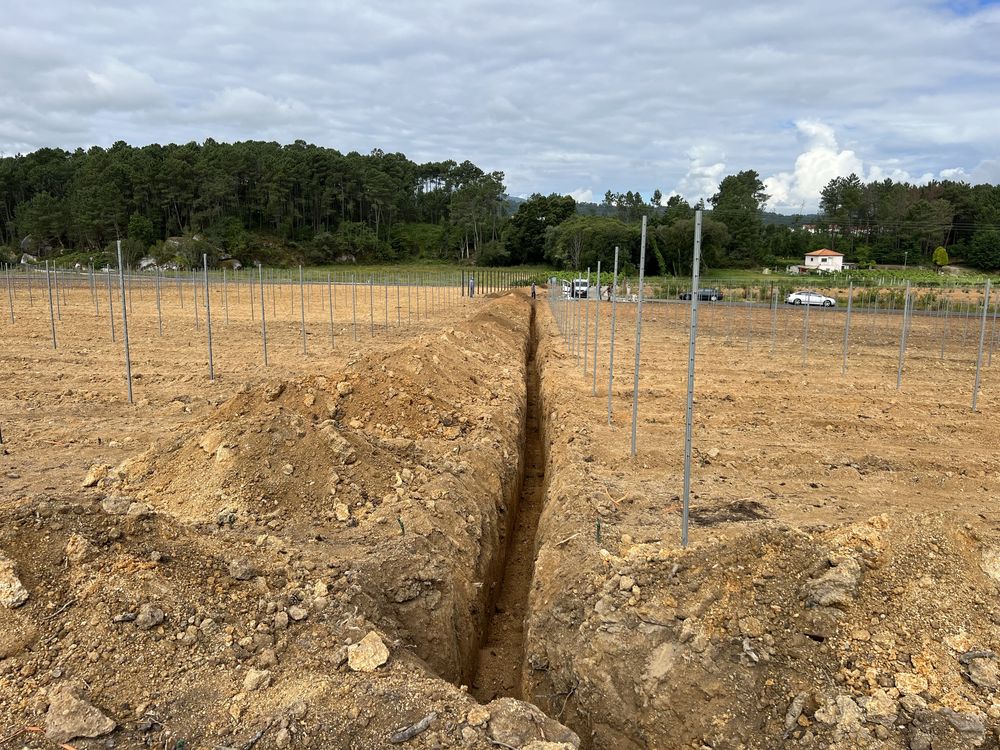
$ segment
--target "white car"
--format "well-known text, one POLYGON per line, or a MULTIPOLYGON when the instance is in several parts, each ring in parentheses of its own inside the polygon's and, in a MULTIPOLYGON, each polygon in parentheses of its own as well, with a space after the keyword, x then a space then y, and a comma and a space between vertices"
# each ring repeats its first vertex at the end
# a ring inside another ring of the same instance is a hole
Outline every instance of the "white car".
POLYGON ((573 280, 572 287, 572 296, 578 298, 586 298, 589 294, 589 281, 586 279, 582 279, 578 278, 573 280))
POLYGON ((803 305, 811 305, 827 307, 831 307, 836 306, 836 300, 812 290, 805 290, 790 293, 785 300, 786 304, 803 305))

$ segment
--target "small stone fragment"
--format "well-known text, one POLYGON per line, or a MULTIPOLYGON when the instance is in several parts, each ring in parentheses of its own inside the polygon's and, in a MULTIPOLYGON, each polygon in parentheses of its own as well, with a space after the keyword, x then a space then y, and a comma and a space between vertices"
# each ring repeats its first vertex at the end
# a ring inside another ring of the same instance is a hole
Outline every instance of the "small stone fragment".
POLYGON ((335 516, 338 521, 344 522, 350 519, 351 516, 349 507, 344 503, 339 503, 335 505, 334 510, 335 516))
POLYGON ((306 619, 308 616, 308 609, 298 605, 294 605, 288 608, 288 617, 297 622, 306 619))
POLYGON ((481 705, 476 705, 469 710, 466 719, 468 724, 476 727, 485 725, 490 720, 490 711, 481 705))
POLYGON ((348 666, 352 671, 372 672, 387 662, 389 655, 389 651, 378 634, 374 631, 370 631, 361 641, 348 647, 348 666))
POLYGON ((229 575, 237 580, 245 581, 251 579, 256 576, 256 571, 252 565, 248 560, 241 558, 232 559, 228 564, 228 569, 229 575))
POLYGON ((69 685, 62 684, 49 691, 49 705, 45 721, 45 737, 59 745, 77 737, 96 738, 114 730, 117 724, 98 709, 79 697, 77 689, 69 685))
POLYGON ((82 484, 82 488, 88 488, 96 486, 99 481, 107 476, 110 471, 111 467, 103 464, 96 464, 91 466, 82 484))
POLYGON ((267 670, 259 670, 251 667, 244 678, 243 687, 246 692, 251 692, 268 687, 271 682, 271 672, 267 670))
POLYGON ((0 605, 12 609, 22 606, 29 599, 29 593, 15 573, 13 561, 0 555, 0 605))
POLYGON ((148 630, 162 623, 164 619, 164 614, 163 610, 150 603, 143 603, 139 609, 135 621, 136 626, 142 630, 148 630))

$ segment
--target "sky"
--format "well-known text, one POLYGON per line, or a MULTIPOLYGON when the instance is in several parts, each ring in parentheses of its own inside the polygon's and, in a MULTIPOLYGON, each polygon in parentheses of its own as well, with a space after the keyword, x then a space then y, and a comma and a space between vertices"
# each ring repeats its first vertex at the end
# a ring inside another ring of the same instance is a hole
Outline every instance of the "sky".
POLYGON ((503 170, 510 195, 561 193, 599 202, 606 191, 678 194, 692 202, 712 196, 723 176, 756 169, 771 196, 767 208, 790 214, 816 210, 820 191, 832 178, 855 173, 865 180, 1000 182, 1000 0, 863 0, 775 2, 661 0, 480 2, 469 0, 338 2, 177 0, 157 4, 47 0, 5 4, 0 31, 0 156, 39 149, 200 141, 269 140, 288 144, 298 139, 340 150, 401 152, 416 162, 468 159, 487 171, 503 170))

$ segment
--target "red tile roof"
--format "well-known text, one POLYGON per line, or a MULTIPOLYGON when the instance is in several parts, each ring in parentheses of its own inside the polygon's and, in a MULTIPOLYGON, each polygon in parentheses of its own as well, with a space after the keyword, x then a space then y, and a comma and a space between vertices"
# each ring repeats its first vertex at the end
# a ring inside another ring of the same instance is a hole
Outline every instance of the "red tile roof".
POLYGON ((812 256, 836 256, 843 257, 843 253, 840 253, 826 248, 807 253, 806 254, 807 257, 812 256))

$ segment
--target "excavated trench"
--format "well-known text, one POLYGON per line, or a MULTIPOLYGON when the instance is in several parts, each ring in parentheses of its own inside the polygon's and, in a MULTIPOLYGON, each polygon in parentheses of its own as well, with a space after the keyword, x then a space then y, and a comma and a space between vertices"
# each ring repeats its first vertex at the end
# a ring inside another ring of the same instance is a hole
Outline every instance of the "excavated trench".
POLYGON ((471 671, 470 691, 481 702, 486 703, 498 697, 520 697, 521 670, 524 662, 525 621, 535 562, 535 538, 544 499, 545 483, 545 460, 539 374, 536 360, 537 338, 534 302, 532 303, 526 359, 526 406, 521 445, 519 490, 511 514, 502 561, 491 587, 492 595, 483 627, 481 644, 471 671))

